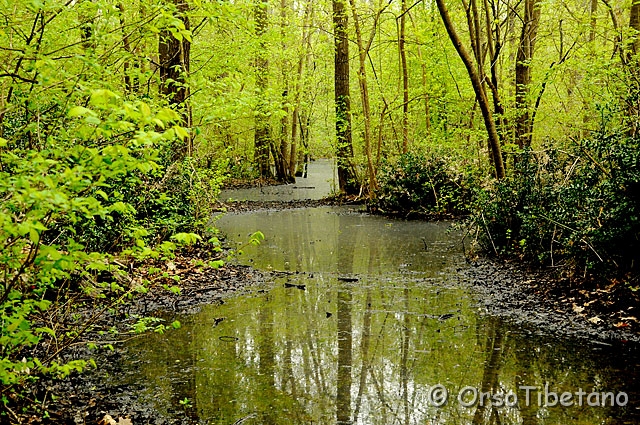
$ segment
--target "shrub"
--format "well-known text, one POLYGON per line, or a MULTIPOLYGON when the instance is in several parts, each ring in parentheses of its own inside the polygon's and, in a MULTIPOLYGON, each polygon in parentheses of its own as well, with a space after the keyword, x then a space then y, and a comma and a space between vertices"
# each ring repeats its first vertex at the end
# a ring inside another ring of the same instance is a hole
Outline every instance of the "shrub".
POLYGON ((384 164, 380 172, 378 181, 380 187, 370 205, 371 210, 385 214, 409 216, 423 216, 449 214, 461 214, 466 213, 470 199, 469 182, 472 174, 456 172, 450 168, 451 164, 434 155, 428 156, 412 152, 402 155, 394 162, 388 162, 384 164))
POLYGON ((640 253, 640 141, 623 135, 609 135, 602 133, 576 143, 566 152, 555 149, 547 149, 541 152, 525 151, 519 156, 514 173, 493 187, 478 192, 471 221, 483 233, 479 243, 487 250, 499 254, 515 255, 545 265, 565 265, 567 269, 601 275, 636 272, 640 253))
MULTIPOLYGON (((48 137, 34 145, 20 131, 4 133, 14 138, 0 140, 0 351, 0 385, 5 405, 17 400, 21 388, 43 375, 63 377, 88 365, 87 361, 61 362, 59 354, 84 332, 91 330, 91 320, 73 320, 75 301, 65 305, 68 288, 82 289, 90 297, 104 299, 98 310, 112 308, 123 302, 135 291, 144 290, 144 282, 133 284, 122 269, 131 258, 157 257, 176 248, 176 243, 166 242, 161 245, 163 252, 153 249, 150 243, 164 240, 176 232, 190 230, 196 223, 205 221, 206 213, 197 214, 196 196, 209 181, 202 181, 203 172, 196 169, 177 166, 179 171, 168 173, 163 161, 169 146, 181 140, 186 131, 178 125, 178 115, 168 108, 156 107, 141 101, 129 102, 110 90, 93 90, 84 105, 68 108, 58 119, 64 124, 48 131, 48 137), (54 343, 44 343, 49 336, 54 343)), ((192 241, 198 238, 182 236, 181 240, 192 241)), ((210 180, 215 183, 218 174, 213 173, 210 180)))

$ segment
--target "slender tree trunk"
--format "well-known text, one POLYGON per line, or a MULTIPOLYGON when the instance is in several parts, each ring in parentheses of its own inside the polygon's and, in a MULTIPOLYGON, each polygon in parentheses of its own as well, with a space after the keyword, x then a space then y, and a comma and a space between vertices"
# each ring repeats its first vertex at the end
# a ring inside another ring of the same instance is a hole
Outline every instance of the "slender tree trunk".
POLYGON ((532 138, 532 128, 531 115, 529 105, 529 95, 531 80, 531 60, 532 60, 540 15, 540 10, 538 6, 537 0, 524 0, 524 20, 518 49, 516 58, 515 71, 515 105, 516 109, 515 138, 520 149, 530 146, 532 138))
MULTIPOLYGON (((172 105, 181 110, 184 125, 191 128, 191 112, 187 100, 190 94, 188 83, 191 42, 185 36, 180 41, 168 30, 163 30, 160 34, 158 47, 159 53, 160 92, 172 105)), ((176 10, 176 15, 183 23, 186 30, 190 30, 190 24, 187 15, 189 7, 185 0, 173 0, 176 10)), ((186 142, 186 148, 176 154, 180 156, 191 156, 192 150, 190 137, 186 142)))
POLYGON ((334 89, 335 95, 336 127, 337 151, 337 163, 339 188, 342 193, 351 194, 356 194, 358 190, 355 171, 353 164, 353 155, 349 77, 349 43, 347 33, 348 16, 345 9, 345 0, 333 0, 333 19, 335 43, 335 85, 334 89))
POLYGON ((460 38, 456 32, 452 22, 447 8, 443 0, 436 0, 437 6, 448 34, 466 68, 472 84, 479 105, 482 113, 485 126, 488 136, 488 141, 492 155, 495 169, 495 174, 496 178, 501 179, 505 177, 505 171, 502 156, 500 141, 484 84, 471 57, 464 47, 460 38))
POLYGON ((640 92, 640 59, 638 55, 640 52, 640 0, 633 0, 631 8, 629 26, 632 31, 632 40, 628 47, 626 54, 626 63, 629 69, 630 81, 627 83, 631 92, 627 97, 627 114, 629 121, 629 136, 635 136, 638 132, 640 109, 640 105, 638 100, 638 96, 640 92))
POLYGON ((635 32, 632 34, 633 38, 629 46, 630 50, 630 54, 633 58, 639 53, 640 49, 640 0, 633 0, 632 2, 630 14, 630 20, 629 27, 635 32))
POLYGON ((496 122, 497 131, 501 141, 507 140, 508 133, 508 125, 503 104, 501 100, 499 88, 500 86, 500 81, 498 77, 498 68, 499 62, 498 57, 502 47, 502 42, 500 32, 500 25, 494 24, 501 19, 497 12, 490 7, 496 3, 494 1, 490 4, 488 0, 484 0, 485 18, 485 23, 487 38, 487 44, 490 63, 490 69, 491 77, 489 85, 493 98, 494 114, 496 122))
POLYGON ((254 16, 256 25, 255 30, 259 43, 258 51, 255 60, 256 83, 259 99, 255 114, 254 151, 254 161, 259 171, 260 177, 267 178, 272 177, 271 169, 269 159, 269 152, 271 144, 271 133, 270 129, 267 102, 265 98, 268 82, 268 53, 265 38, 268 22, 268 2, 263 0, 255 0, 254 11, 254 16))
MULTIPOLYGON (((424 100, 425 116, 424 114, 425 124, 425 131, 428 136, 431 131, 430 103, 430 101, 428 86, 428 77, 427 66, 424 59, 419 42, 416 46, 417 57, 420 62, 421 66, 421 80, 424 100)), ((408 14, 411 21, 414 32, 417 32, 417 28, 414 20, 411 14, 409 12, 408 14)))
MULTIPOLYGON (((364 124, 364 135, 365 155, 367 160, 367 164, 369 187, 370 196, 372 196, 377 187, 376 173, 374 168, 371 150, 372 131, 371 130, 371 117, 369 93, 366 68, 367 52, 368 48, 364 44, 358 15, 355 0, 350 0, 356 35, 356 43, 357 41, 359 63, 358 76, 363 112, 364 124)), ((374 24, 374 32, 377 22, 377 18, 374 24)))
MULTIPOLYGON (((276 159, 277 180, 284 182, 291 182, 295 180, 289 171, 290 145, 289 140, 290 134, 289 127, 289 123, 292 113, 290 105, 289 74, 289 60, 285 57, 281 65, 283 82, 282 106, 285 113, 281 119, 280 140, 279 152, 276 159)), ((286 0, 281 0, 280 7, 280 26, 283 52, 287 50, 286 37, 286 29, 288 25, 288 19, 287 12, 289 8, 286 0)), ((291 126, 295 126, 294 122, 291 126)))
POLYGON ((139 62, 135 57, 134 53, 127 30, 124 5, 121 1, 117 6, 119 13, 119 19, 123 34, 122 39, 123 48, 127 56, 123 64, 124 78, 125 92, 131 94, 139 92, 140 86, 139 78, 140 66, 139 62))
POLYGON ((590 25, 589 40, 592 44, 595 41, 596 35, 597 16, 597 12, 598 0, 591 0, 590 7, 590 25))
POLYGON ((302 50, 298 59, 296 78, 294 89, 293 102, 293 107, 291 121, 291 138, 289 162, 289 174, 292 178, 296 175, 298 159, 298 155, 297 148, 300 123, 301 91, 303 86, 303 82, 305 62, 307 61, 311 50, 310 39, 310 33, 309 28, 312 17, 313 7, 313 0, 309 0, 306 5, 301 39, 302 45, 302 50))
POLYGON ((398 43, 400 55, 401 64, 403 95, 403 107, 402 130, 402 149, 403 153, 408 153, 408 105, 409 101, 408 86, 408 71, 405 45, 406 31, 406 17, 407 11, 406 0, 402 0, 401 5, 400 30, 398 43))

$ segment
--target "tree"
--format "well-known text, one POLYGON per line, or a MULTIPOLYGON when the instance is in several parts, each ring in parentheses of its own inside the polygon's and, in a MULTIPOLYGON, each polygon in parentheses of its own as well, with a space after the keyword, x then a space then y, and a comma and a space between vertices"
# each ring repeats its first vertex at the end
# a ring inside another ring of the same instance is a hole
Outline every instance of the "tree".
POLYGON ((531 80, 531 62, 533 55, 540 18, 540 10, 538 6, 538 0, 524 0, 524 11, 522 28, 517 53, 515 68, 515 105, 516 109, 515 132, 515 139, 520 149, 531 146, 533 126, 529 104, 529 96, 531 80))
POLYGON ((350 0, 356 35, 356 41, 358 49, 359 68, 358 69, 358 78, 362 105, 364 124, 364 147, 367 164, 369 187, 370 194, 377 189, 376 171, 373 162, 371 147, 372 140, 371 119, 371 111, 368 80, 366 66, 367 57, 377 31, 378 21, 385 9, 390 5, 391 1, 387 2, 384 6, 380 7, 374 18, 370 36, 366 44, 363 39, 362 32, 355 0, 350 0))
MULTIPOLYGON (((480 75, 478 70, 483 68, 475 63, 463 45, 462 41, 456 31, 448 10, 443 0, 436 0, 438 9, 445 27, 454 46, 465 66, 475 93, 477 101, 480 107, 488 137, 490 150, 495 170, 495 176, 499 179, 505 178, 505 170, 503 162, 500 141, 496 127, 496 123, 491 110, 484 80, 484 75, 480 75)), ((475 40, 474 47, 478 50, 479 38, 472 35, 472 40, 475 40)))
POLYGON ((401 3, 400 28, 398 42, 402 76, 402 91, 403 95, 402 112, 402 149, 403 153, 408 153, 408 106, 409 102, 408 81, 408 73, 406 53, 405 43, 406 33, 406 18, 407 12, 406 0, 402 0, 401 3))
POLYGON ((265 36, 268 24, 268 2, 263 0, 255 0, 254 8, 255 26, 255 33, 258 40, 258 50, 255 57, 255 68, 258 102, 255 113, 254 150, 254 160, 258 168, 260 176, 264 178, 271 178, 272 174, 269 159, 269 152, 272 142, 269 120, 269 114, 268 105, 266 99, 266 93, 268 86, 268 54, 265 36))
POLYGON ((335 50, 334 87, 336 122, 337 158, 337 166, 340 191, 347 194, 356 194, 358 189, 353 161, 350 90, 349 81, 350 76, 349 67, 349 42, 347 32, 348 17, 345 6, 345 0, 333 0, 333 21, 335 50))
MULTIPOLYGON (((175 107, 181 110, 184 123, 186 127, 191 127, 192 121, 192 114, 187 101, 190 93, 188 79, 189 74, 191 42, 190 22, 188 17, 189 5, 185 0, 172 0, 175 11, 175 20, 160 32, 158 48, 160 85, 160 93, 175 107)), ((191 137, 187 137, 185 148, 177 151, 180 156, 186 155, 191 157, 192 153, 191 137)))

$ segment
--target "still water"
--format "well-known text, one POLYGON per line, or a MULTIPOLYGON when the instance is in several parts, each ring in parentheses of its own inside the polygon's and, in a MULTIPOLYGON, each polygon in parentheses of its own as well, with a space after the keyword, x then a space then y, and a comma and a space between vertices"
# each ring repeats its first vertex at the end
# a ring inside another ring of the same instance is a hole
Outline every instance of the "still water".
POLYGON ((638 423, 638 362, 635 350, 541 335, 480 313, 478 297, 457 281, 456 275, 465 264, 458 233, 447 223, 397 221, 369 216, 342 207, 271 211, 226 215, 217 224, 233 243, 242 244, 254 230, 261 230, 267 237, 261 246, 246 248, 239 261, 261 268, 282 271, 269 288, 258 288, 250 295, 228 299, 224 304, 205 306, 198 314, 179 316, 183 328, 163 335, 152 335, 130 342, 129 379, 142 387, 142 394, 168 414, 182 410, 202 424, 607 424, 638 423), (570 393, 573 404, 555 402, 552 394, 570 393), (587 394, 602 405, 602 393, 608 393, 605 407, 587 406, 587 394), (481 392, 493 395, 494 404, 473 402, 481 392), (609 406, 612 396, 614 404, 626 402, 626 407, 609 406))
POLYGON ((295 183, 286 185, 266 186, 258 188, 230 189, 221 191, 220 199, 225 201, 229 200, 242 201, 250 200, 253 201, 281 201, 304 200, 310 199, 315 200, 323 198, 335 191, 337 184, 337 174, 335 161, 328 159, 318 159, 308 163, 308 173, 303 177, 296 177, 295 183))

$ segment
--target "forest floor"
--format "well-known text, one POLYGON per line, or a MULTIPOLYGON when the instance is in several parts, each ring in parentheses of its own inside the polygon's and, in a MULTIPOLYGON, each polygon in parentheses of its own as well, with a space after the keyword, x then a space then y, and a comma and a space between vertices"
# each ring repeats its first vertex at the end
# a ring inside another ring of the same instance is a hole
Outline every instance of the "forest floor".
MULTIPOLYGON (((501 317, 508 321, 534 327, 545 334, 586 340, 607 345, 640 343, 640 329, 637 317, 638 298, 623 285, 612 284, 588 290, 579 285, 558 281, 549 270, 528 270, 517 264, 488 259, 469 260, 469 266, 458 269, 457 277, 461 284, 469 286, 477 295, 477 305, 481 313, 501 317)), ((74 375, 64 381, 41 381, 30 397, 39 400, 50 419, 42 419, 42 412, 18 415, 22 423, 123 425, 132 424, 198 424, 186 408, 162 415, 136 396, 142 385, 118 384, 118 377, 123 373, 121 360, 128 355, 123 343, 113 343, 113 350, 88 350, 85 344, 77 344, 67 352, 66 359, 93 358, 98 365, 97 369, 74 375)), ((269 290, 273 278, 285 272, 259 271, 249 267, 231 264, 215 269, 196 265, 209 254, 194 249, 165 264, 155 264, 172 276, 180 276, 181 293, 175 294, 157 285, 155 289, 144 295, 134 304, 101 318, 102 327, 107 328, 116 325, 123 331, 136 313, 150 315, 158 311, 167 316, 196 312, 203 305, 225 302, 228 297, 241 296, 250 290, 269 290)), ((245 202, 218 204, 217 209, 238 212, 264 209, 275 210, 345 204, 358 201, 333 198, 317 201, 275 202, 245 202)), ((107 343, 111 336, 94 334, 84 336, 87 341, 107 343)))

